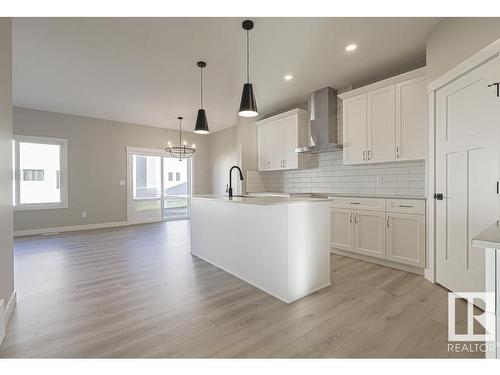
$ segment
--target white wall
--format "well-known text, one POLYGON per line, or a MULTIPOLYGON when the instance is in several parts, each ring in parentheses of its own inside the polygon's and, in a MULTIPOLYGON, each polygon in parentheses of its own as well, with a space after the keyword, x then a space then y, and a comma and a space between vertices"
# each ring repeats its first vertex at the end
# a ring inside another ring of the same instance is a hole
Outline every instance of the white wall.
POLYGON ((12 197, 11 161, 12 149, 12 85, 11 22, 11 18, 0 18, 0 299, 4 299, 6 305, 14 290, 13 250, 12 197))
MULTIPOLYGON (((236 127, 232 127, 215 133, 210 135, 208 144, 209 150, 210 191, 213 194, 224 195, 228 183, 230 166, 238 165, 237 148, 237 142, 236 144, 237 134, 236 127)), ((233 182, 233 193, 235 194, 239 193, 237 171, 234 171, 233 182)))
MULTIPOLYGON (((68 209, 25 211, 14 211, 14 227, 15 231, 45 228, 125 221, 127 216, 126 186, 120 186, 118 181, 126 179, 126 146, 159 149, 166 147, 167 141, 177 142, 178 131, 71 115, 20 108, 15 107, 14 112, 14 134, 63 138, 68 139, 68 209), (87 212, 87 218, 80 217, 82 210, 87 212)), ((194 162, 194 194, 210 193, 210 172, 208 166, 208 137, 186 132, 184 136, 188 143, 196 143, 197 150, 194 162)))
POLYGON ((429 83, 430 82, 494 41, 500 38, 500 18, 446 18, 437 24, 428 37, 426 45, 427 74, 429 83))

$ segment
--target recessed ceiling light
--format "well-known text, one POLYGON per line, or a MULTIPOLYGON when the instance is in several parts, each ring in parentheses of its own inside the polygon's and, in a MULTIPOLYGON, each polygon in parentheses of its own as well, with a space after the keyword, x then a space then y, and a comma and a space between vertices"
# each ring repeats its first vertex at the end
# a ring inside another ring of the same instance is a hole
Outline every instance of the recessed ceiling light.
POLYGON ((288 74, 284 76, 284 80, 288 81, 293 79, 293 76, 290 74, 288 74))
POLYGON ((355 44, 350 44, 346 46, 345 49, 348 53, 349 52, 353 51, 357 49, 357 45, 355 44))

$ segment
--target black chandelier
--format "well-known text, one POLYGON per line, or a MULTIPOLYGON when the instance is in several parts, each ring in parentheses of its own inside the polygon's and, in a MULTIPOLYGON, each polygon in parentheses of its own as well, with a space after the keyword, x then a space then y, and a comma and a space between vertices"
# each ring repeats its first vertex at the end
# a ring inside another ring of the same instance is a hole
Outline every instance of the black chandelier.
POLYGON ((179 122, 179 146, 172 146, 172 144, 169 140, 168 147, 165 148, 165 151, 169 153, 170 156, 176 158, 180 161, 194 156, 195 152, 196 145, 192 143, 191 147, 187 146, 187 142, 182 140, 182 123, 183 117, 179 116, 178 118, 179 122))

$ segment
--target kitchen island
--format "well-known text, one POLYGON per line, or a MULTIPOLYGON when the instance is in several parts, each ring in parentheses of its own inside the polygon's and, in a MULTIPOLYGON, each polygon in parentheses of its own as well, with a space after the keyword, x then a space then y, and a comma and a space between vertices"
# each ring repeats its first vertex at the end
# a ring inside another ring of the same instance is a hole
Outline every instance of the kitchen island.
POLYGON ((191 253, 196 256, 226 271, 283 301, 289 303, 330 285, 330 230, 329 203, 328 199, 301 197, 232 197, 209 195, 200 195, 191 197, 191 253))

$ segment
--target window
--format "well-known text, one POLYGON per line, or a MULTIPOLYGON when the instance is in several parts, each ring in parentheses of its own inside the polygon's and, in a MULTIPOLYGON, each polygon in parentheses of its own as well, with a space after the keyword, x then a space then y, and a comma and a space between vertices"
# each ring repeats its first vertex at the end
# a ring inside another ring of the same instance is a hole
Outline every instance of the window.
POLYGON ((30 169, 23 169, 23 181, 44 181, 44 170, 36 169, 38 170, 30 169))
POLYGON ((13 185, 14 209, 19 210, 67 208, 67 141, 64 139, 26 136, 14 136, 13 149, 13 185))
POLYGON ((168 172, 168 181, 173 181, 173 172, 168 172))
POLYGON ((180 181, 180 172, 176 172, 176 181, 180 181))

